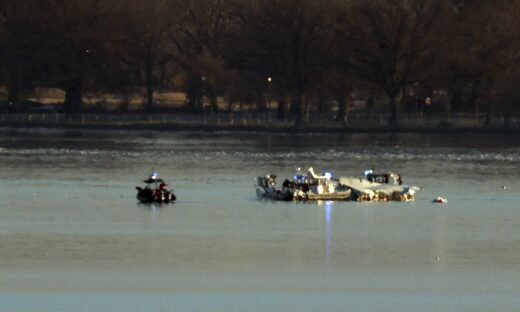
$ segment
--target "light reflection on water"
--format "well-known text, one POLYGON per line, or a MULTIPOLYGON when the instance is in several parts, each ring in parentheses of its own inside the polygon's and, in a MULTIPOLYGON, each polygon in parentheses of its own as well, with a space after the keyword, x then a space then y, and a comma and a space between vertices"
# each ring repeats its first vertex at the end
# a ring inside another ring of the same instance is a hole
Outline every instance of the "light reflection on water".
POLYGON ((325 204, 326 222, 326 227, 327 225, 326 232, 327 230, 326 237, 326 254, 325 259, 327 264, 329 264, 331 259, 330 253, 331 245, 331 223, 333 206, 333 202, 328 200, 325 204))
POLYGON ((325 236, 326 243, 325 244, 325 264, 328 265, 331 263, 331 244, 332 218, 332 214, 334 206, 333 207, 334 203, 333 201, 318 201, 318 206, 323 208, 325 216, 324 220, 325 220, 326 233, 325 236))

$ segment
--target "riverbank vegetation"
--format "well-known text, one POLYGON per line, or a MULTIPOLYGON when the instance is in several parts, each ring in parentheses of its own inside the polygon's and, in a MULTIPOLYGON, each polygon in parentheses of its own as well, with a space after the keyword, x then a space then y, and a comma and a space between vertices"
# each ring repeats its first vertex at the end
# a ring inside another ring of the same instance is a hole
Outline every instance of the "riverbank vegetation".
POLYGON ((398 125, 400 114, 466 114, 485 115, 482 125, 488 125, 498 116, 506 126, 520 115, 518 101, 520 86, 520 0, 377 0, 368 2, 361 0, 98 0, 0 0, 0 80, 5 95, 0 108, 5 114, 53 110, 69 114, 110 111, 125 114, 132 112, 142 114, 164 111, 206 114, 229 112, 274 112, 279 120, 293 120, 296 126, 307 125, 312 115, 333 114, 330 123, 347 123, 351 114, 358 110, 370 118, 384 118, 389 125, 398 125))

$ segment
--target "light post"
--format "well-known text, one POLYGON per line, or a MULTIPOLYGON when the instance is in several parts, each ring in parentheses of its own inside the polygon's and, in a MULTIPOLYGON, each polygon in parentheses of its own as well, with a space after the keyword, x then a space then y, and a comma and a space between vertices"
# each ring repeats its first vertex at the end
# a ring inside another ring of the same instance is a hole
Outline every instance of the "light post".
POLYGON ((264 101, 265 101, 266 112, 269 119, 269 110, 271 105, 272 91, 272 86, 273 80, 272 76, 268 76, 266 79, 267 83, 267 85, 265 97, 264 101))

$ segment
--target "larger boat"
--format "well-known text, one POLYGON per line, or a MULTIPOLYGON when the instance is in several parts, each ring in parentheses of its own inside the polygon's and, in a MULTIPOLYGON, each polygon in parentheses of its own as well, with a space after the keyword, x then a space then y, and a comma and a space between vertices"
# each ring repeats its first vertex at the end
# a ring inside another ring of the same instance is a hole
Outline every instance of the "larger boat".
POLYGON ((256 187, 257 195, 261 198, 277 200, 349 200, 351 195, 351 189, 341 184, 338 179, 333 178, 332 173, 326 172, 321 175, 315 174, 314 170, 311 166, 305 174, 299 169, 292 180, 285 179, 281 187, 276 184, 276 175, 270 174, 258 177, 256 187))

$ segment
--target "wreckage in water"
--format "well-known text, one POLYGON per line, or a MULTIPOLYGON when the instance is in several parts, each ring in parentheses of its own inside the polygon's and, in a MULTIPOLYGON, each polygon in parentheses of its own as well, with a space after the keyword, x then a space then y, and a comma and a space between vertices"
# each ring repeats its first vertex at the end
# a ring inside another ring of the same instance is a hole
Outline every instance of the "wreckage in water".
POLYGON ((276 183, 276 175, 270 174, 263 176, 257 178, 257 184, 256 188, 257 194, 260 198, 264 198, 276 200, 350 200, 351 190, 343 185, 341 185, 337 179, 333 178, 331 173, 326 172, 320 176, 315 174, 313 168, 310 168, 305 175, 299 169, 291 182, 287 178, 280 188, 276 183))
POLYGON ((415 194, 421 188, 414 186, 403 185, 401 176, 392 172, 377 174, 372 171, 374 170, 366 170, 364 178, 355 178, 343 177, 339 179, 340 183, 348 187, 352 190, 352 200, 361 201, 411 201, 415 200, 415 194))
POLYGON ((303 175, 299 169, 292 182, 287 179, 283 182, 281 187, 276 184, 276 175, 270 174, 263 176, 257 178, 256 190, 258 197, 275 200, 341 200, 364 201, 410 201, 414 200, 417 187, 410 187, 402 184, 401 176, 393 173, 374 174, 373 171, 365 171, 365 178, 341 178, 337 179, 327 172, 320 176, 316 175, 312 167, 303 175))

